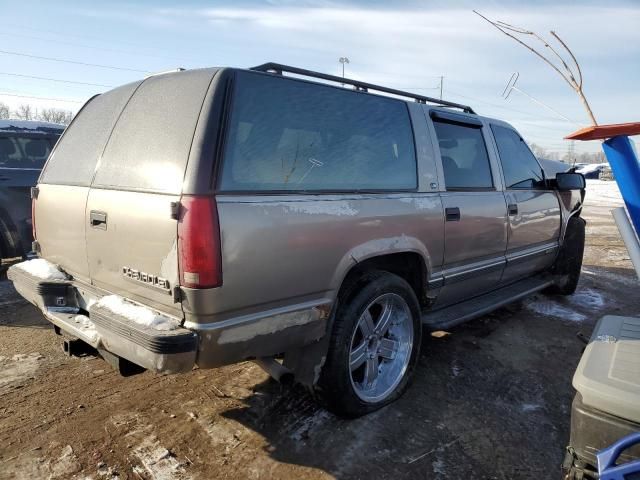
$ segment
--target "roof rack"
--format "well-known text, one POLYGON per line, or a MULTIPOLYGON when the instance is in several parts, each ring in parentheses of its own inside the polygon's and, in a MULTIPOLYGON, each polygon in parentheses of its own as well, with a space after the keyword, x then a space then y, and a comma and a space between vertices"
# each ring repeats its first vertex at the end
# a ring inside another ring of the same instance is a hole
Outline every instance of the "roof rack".
POLYGON ((433 98, 395 89, 341 77, 285 65, 271 62, 252 67, 251 70, 263 72, 272 72, 281 75, 285 72, 303 76, 321 79, 339 83, 352 85, 357 90, 367 92, 371 90, 377 91, 414 99, 417 103, 428 103, 440 106, 456 108, 460 109, 466 113, 475 114, 474 110, 470 106, 433 98))

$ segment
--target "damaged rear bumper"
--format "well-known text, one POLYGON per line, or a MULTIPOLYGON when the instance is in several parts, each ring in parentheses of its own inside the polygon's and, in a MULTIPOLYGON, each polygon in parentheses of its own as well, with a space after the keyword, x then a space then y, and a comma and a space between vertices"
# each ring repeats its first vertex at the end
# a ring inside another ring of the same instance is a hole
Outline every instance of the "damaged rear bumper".
POLYGON ((184 328, 164 331, 142 326, 107 309, 96 305, 91 306, 89 315, 80 307, 86 303, 81 297, 81 294, 72 280, 44 280, 14 266, 8 270, 7 275, 22 296, 40 309, 48 320, 67 335, 75 339, 79 339, 100 351, 106 351, 140 366, 158 373, 177 373, 190 371, 195 364, 198 347, 198 337, 196 333, 184 328))

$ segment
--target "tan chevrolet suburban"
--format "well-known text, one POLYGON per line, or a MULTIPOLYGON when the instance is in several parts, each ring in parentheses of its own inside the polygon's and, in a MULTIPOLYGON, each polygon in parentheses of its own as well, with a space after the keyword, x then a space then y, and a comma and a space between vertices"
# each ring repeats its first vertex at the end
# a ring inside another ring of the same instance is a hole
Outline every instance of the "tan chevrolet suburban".
POLYGON ((89 100, 57 143, 32 193, 36 259, 15 265, 7 273, 19 292, 38 307, 64 338, 63 345, 70 355, 91 347, 125 375, 146 369, 161 373, 177 373, 253 359, 275 376, 291 375, 317 393, 329 409, 353 417, 370 412, 398 398, 406 388, 417 363, 423 331, 448 328, 542 289, 568 295, 575 290, 581 267, 585 227, 580 215, 585 179, 576 173, 560 173, 549 179, 517 131, 505 122, 479 116, 467 106, 278 64, 267 64, 252 69, 216 68, 160 74, 112 90, 89 100))

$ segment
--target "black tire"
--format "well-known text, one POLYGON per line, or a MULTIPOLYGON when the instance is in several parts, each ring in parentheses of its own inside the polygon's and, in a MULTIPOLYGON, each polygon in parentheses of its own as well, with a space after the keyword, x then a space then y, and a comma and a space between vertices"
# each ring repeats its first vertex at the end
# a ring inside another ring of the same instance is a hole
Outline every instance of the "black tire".
POLYGON ((579 281, 583 258, 585 241, 585 220, 579 217, 571 217, 568 223, 564 241, 558 256, 552 268, 552 272, 557 278, 556 283, 547 289, 546 293, 565 295, 570 295, 575 292, 579 281))
POLYGON ((391 273, 375 271, 365 274, 356 281, 345 287, 339 298, 332 329, 327 357, 315 392, 330 411, 339 415, 349 417, 358 417, 377 410, 399 398, 410 384, 419 356, 421 341, 421 324, 419 303, 410 285, 403 279, 391 273), (358 396, 351 379, 350 358, 351 344, 358 321, 366 308, 376 299, 385 294, 395 294, 403 299, 409 309, 413 328, 413 340, 408 364, 402 378, 392 391, 384 399, 374 402, 365 401, 358 396))

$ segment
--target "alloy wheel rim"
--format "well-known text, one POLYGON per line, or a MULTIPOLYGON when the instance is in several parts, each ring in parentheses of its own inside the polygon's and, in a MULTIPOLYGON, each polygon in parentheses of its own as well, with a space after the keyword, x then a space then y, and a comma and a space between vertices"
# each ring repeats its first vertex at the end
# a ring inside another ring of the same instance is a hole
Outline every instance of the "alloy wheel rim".
POLYGON ((355 392, 361 400, 370 403, 381 402, 393 393, 403 378, 409 365, 413 343, 414 331, 411 312, 407 303, 400 295, 388 293, 378 297, 368 304, 359 318, 352 334, 349 353, 349 371, 351 382, 355 392))

